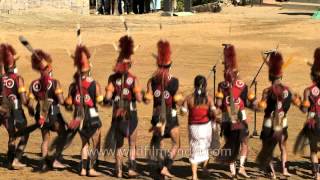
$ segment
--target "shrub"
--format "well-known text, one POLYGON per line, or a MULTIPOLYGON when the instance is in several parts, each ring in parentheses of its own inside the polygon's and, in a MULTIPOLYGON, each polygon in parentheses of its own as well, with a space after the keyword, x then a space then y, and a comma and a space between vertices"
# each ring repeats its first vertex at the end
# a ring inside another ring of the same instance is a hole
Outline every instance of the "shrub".
MULTIPOLYGON (((220 0, 191 0, 192 2, 192 6, 195 6, 205 4, 211 3, 219 1, 220 0)), ((184 3, 185 0, 176 0, 177 2, 177 9, 175 9, 179 12, 184 11, 184 5, 185 1, 184 3)), ((161 0, 161 7, 165 6, 164 5, 164 0, 161 0)))
POLYGON ((180 11, 184 11, 184 0, 177 0, 177 11, 182 12, 180 11))

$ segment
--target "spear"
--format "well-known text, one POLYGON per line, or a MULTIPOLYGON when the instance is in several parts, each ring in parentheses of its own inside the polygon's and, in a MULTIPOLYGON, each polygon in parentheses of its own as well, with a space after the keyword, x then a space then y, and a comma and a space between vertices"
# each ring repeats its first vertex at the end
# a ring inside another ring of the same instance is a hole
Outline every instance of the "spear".
MULTIPOLYGON (((279 43, 275 49, 266 51, 262 53, 263 61, 251 83, 249 87, 250 89, 254 84, 254 92, 256 98, 257 92, 257 82, 256 80, 262 69, 262 68, 267 61, 271 53, 277 51, 278 47, 279 49, 279 43), (267 56, 264 56, 265 55, 267 56)), ((256 128, 257 111, 258 110, 254 109, 254 128, 252 136, 258 136, 258 134, 256 128)))
MULTIPOLYGON (((29 134, 36 130, 39 126, 39 124, 37 123, 34 124, 29 126, 25 128, 14 133, 14 137, 18 137, 23 136, 27 134, 29 134)), ((40 59, 36 52, 35 52, 33 48, 26 38, 23 36, 19 36, 19 40, 26 49, 28 50, 38 58, 40 59)))
POLYGON ((216 69, 218 62, 219 64, 219 59, 217 59, 216 63, 213 65, 211 71, 210 69, 210 74, 213 73, 213 99, 215 103, 216 96, 215 98, 216 94, 216 69))
MULTIPOLYGON (((83 132, 76 130, 68 128, 65 134, 61 136, 57 136, 52 142, 51 146, 49 148, 50 151, 57 150, 59 150, 54 153, 56 154, 60 154, 62 150, 67 148, 70 144, 74 138, 77 132, 78 132, 81 134, 83 132), (62 148, 56 148, 60 146, 64 147, 62 148)), ((81 130, 82 129, 85 116, 84 101, 83 93, 82 91, 81 72, 78 68, 77 73, 78 77, 76 85, 78 86, 80 95, 80 109, 78 110, 76 109, 76 116, 78 119, 80 115, 80 123, 79 130, 81 130)), ((77 24, 76 34, 78 43, 76 44, 81 45, 82 41, 81 33, 81 29, 80 24, 77 24)), ((73 58, 75 58, 69 53, 71 52, 67 51, 70 57, 73 58)))
MULTIPOLYGON (((40 101, 41 109, 41 116, 47 120, 47 116, 49 111, 49 107, 51 106, 52 102, 48 101, 48 87, 44 87, 45 89, 45 97, 44 101, 40 101)), ((24 36, 19 36, 19 39, 23 46, 33 54, 35 55, 37 59, 41 60, 41 59, 29 42, 24 36)), ((39 126, 42 128, 43 126, 44 125, 39 126)))
POLYGON ((124 26, 126 32, 129 37, 129 29, 126 21, 124 17, 125 16, 120 16, 120 20, 121 20, 124 26))
MULTIPOLYGON (((121 119, 121 121, 124 121, 126 116, 127 116, 127 113, 129 113, 129 117, 131 112, 127 112, 126 105, 128 104, 125 104, 123 94, 125 79, 126 74, 124 72, 121 76, 121 87, 120 92, 121 92, 117 111, 115 116, 118 118, 119 116, 121 119)), ((116 127, 112 124, 105 138, 104 148, 107 149, 114 149, 116 146, 116 131, 117 131, 116 127)), ((120 19, 123 24, 125 30, 127 34, 127 36, 130 36, 129 32, 129 28, 125 19, 123 16, 120 16, 120 19)), ((117 43, 113 43, 113 46, 116 52, 120 52, 121 51, 116 44, 117 43)), ((130 130, 130 123, 128 120, 127 123, 128 126, 126 130, 126 133, 129 134, 130 130)), ((135 52, 138 47, 135 47, 134 50, 135 52)))
MULTIPOLYGON (((37 123, 34 124, 29 126, 25 128, 14 133, 14 137, 18 137, 23 136, 27 134, 29 134, 36 130, 39 126, 39 124, 37 123)), ((23 35, 19 36, 19 40, 24 47, 30 52, 35 55, 38 59, 41 59, 32 46, 29 42, 23 35)), ((48 112, 49 108, 45 107, 47 108, 42 108, 42 111, 44 111, 40 114, 45 114, 46 111, 47 112, 48 112)), ((49 105, 47 100, 45 100, 45 102, 41 104, 44 105, 42 106, 46 105, 50 106, 49 105)), ((46 99, 47 99, 47 92, 46 94, 46 99)), ((42 128, 42 125, 39 127, 42 128)), ((46 114, 45 117, 47 116, 47 113, 46 114)))
POLYGON ((266 51, 262 53, 263 59, 263 61, 259 69, 258 70, 258 71, 254 77, 249 87, 250 89, 255 83, 257 78, 261 71, 263 66, 264 66, 265 63, 267 63, 267 59, 268 59, 271 53, 277 51, 279 47, 279 43, 276 48, 271 50, 266 51), (266 55, 266 56, 263 55, 267 54, 266 55))
MULTIPOLYGON (((78 85, 80 96, 81 109, 79 111, 81 112, 78 112, 81 118, 80 120, 81 120, 79 129, 81 130, 83 126, 84 116, 84 99, 82 89, 81 74, 81 70, 78 69, 78 83, 77 83, 78 85)), ((76 32, 78 43, 78 45, 81 45, 82 41, 81 34, 81 29, 80 24, 77 24, 77 28, 76 32)))

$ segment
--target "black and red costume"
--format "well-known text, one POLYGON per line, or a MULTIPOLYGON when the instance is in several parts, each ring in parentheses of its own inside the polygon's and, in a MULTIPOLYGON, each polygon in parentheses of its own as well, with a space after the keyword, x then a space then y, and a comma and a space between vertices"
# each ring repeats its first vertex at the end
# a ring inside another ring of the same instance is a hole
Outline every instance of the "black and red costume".
MULTIPOLYGON (((64 104, 63 92, 61 87, 60 82, 52 77, 52 59, 50 55, 42 50, 38 49, 32 54, 31 58, 32 68, 40 73, 40 78, 32 81, 29 88, 29 105, 34 109, 32 100, 36 100, 35 111, 35 119, 41 128, 43 135, 50 131, 54 131, 58 133, 56 140, 62 142, 66 135, 67 131, 66 129, 67 125, 64 119, 60 110, 60 105, 64 104)), ((63 145, 60 144, 55 146, 55 153, 53 159, 54 161, 61 156, 63 149, 63 145)), ((43 154, 44 158, 43 171, 47 166, 51 166, 52 163, 46 152, 46 154, 43 154)))
POLYGON ((112 99, 113 103, 113 110, 112 125, 116 127, 119 137, 116 145, 122 147, 123 143, 123 137, 128 137, 134 132, 138 125, 138 121, 136 103, 135 91, 140 89, 136 85, 137 78, 130 72, 125 72, 117 71, 108 77, 108 88, 113 87, 112 99), (125 113, 124 117, 122 113, 125 113))
POLYGON ((81 78, 81 80, 77 77, 75 82, 70 85, 69 90, 69 94, 72 98, 72 102, 75 107, 74 118, 74 119, 78 118, 78 111, 80 107, 80 106, 84 106, 84 115, 83 126, 81 130, 79 130, 81 135, 86 136, 84 137, 90 138, 95 131, 102 126, 102 124, 100 118, 98 114, 97 104, 96 85, 96 81, 91 77, 87 77, 81 78), (77 81, 81 81, 81 87, 79 87, 79 82, 77 81), (82 97, 83 99, 84 104, 82 104, 81 99, 82 97), (81 93, 80 95, 80 91, 82 91, 81 93))
POLYGON ((305 88, 303 96, 303 101, 300 108, 303 112, 308 114, 306 122, 304 124, 303 128, 300 132, 296 140, 294 148, 294 153, 303 152, 305 146, 309 144, 310 150, 310 157, 313 167, 312 171, 315 179, 319 178, 319 162, 317 154, 318 150, 318 145, 320 133, 320 48, 317 48, 314 53, 314 61, 311 67, 311 72, 312 84, 306 88, 305 88))
MULTIPOLYGON (((154 73, 148 81, 146 94, 144 96, 144 101, 148 102, 153 100, 153 110, 151 122, 152 126, 153 136, 151 142, 151 149, 157 151, 161 149, 160 142, 165 138, 172 138, 172 149, 179 148, 181 142, 177 142, 179 138, 179 133, 173 136, 172 133, 173 130, 179 128, 179 123, 177 113, 177 106, 178 102, 182 104, 183 99, 182 95, 178 93, 179 85, 179 80, 175 77, 170 74, 170 68, 172 64, 171 57, 171 52, 170 43, 165 40, 160 40, 157 45, 158 50, 157 63, 158 69, 154 73), (163 123, 162 119, 165 119, 165 124, 163 123)), ((175 153, 170 152, 172 153, 166 154, 163 160, 158 160, 159 168, 160 170, 164 168, 170 169, 174 161, 175 153)), ((158 154, 152 154, 156 156, 158 154)))
MULTIPOLYGON (((259 108, 264 110, 264 117, 262 131, 260 137, 262 141, 262 146, 261 150, 257 156, 257 161, 263 168, 270 167, 272 172, 272 176, 276 177, 275 176, 272 163, 273 153, 275 148, 278 143, 284 145, 288 137, 287 129, 288 129, 287 113, 290 108, 292 102, 293 103, 298 106, 299 102, 298 96, 287 86, 285 85, 281 81, 283 73, 283 66, 284 62, 281 53, 276 51, 272 51, 268 56, 270 56, 269 61, 267 62, 269 69, 269 81, 271 82, 271 86, 268 87, 263 90, 262 97, 261 101, 258 104, 259 108)), ((282 160, 282 164, 283 171, 285 175, 289 175, 287 172, 286 157, 282 160)), ((285 156, 286 152, 280 152, 285 156)))
POLYGON ((74 59, 74 64, 78 71, 74 75, 74 80, 69 87, 69 91, 68 96, 65 102, 66 107, 70 110, 74 109, 73 114, 73 120, 69 124, 69 128, 79 133, 82 140, 81 168, 80 175, 85 177, 87 169, 89 176, 97 176, 101 175, 94 170, 94 169, 97 164, 98 156, 98 152, 100 147, 101 135, 100 129, 102 125, 99 115, 97 105, 103 103, 103 97, 100 93, 100 87, 99 83, 90 76, 91 69, 91 65, 90 60, 91 55, 88 48, 85 45, 79 44, 76 48, 73 59, 74 59), (91 151, 96 153, 92 154, 89 153, 88 147, 92 141, 92 147, 91 151), (92 172, 93 174, 89 174, 92 172))
POLYGON ((179 124, 177 114, 177 105, 175 100, 174 102, 174 98, 177 93, 179 86, 179 81, 176 77, 172 77, 171 75, 163 77, 167 78, 166 82, 163 86, 160 80, 162 78, 155 76, 150 79, 153 95, 153 113, 151 122, 152 126, 156 126, 156 125, 159 121, 160 116, 159 115, 162 102, 161 103, 162 96, 164 96, 166 108, 167 116, 166 114, 167 119, 167 123, 165 129, 163 137, 166 138, 170 138, 170 132, 172 128, 179 126, 179 124))
POLYGON ((236 55, 235 49, 233 45, 225 45, 224 52, 224 67, 225 65, 224 74, 224 80, 218 84, 218 91, 216 95, 217 102, 216 103, 218 108, 221 109, 222 113, 221 131, 225 138, 225 144, 222 149, 230 149, 231 153, 228 155, 219 154, 218 160, 229 163, 232 163, 237 160, 240 150, 240 145, 244 139, 248 138, 249 133, 247 121, 247 117, 245 108, 251 106, 252 99, 248 99, 248 86, 239 78, 238 73, 236 55), (235 112, 232 112, 232 106, 236 107, 235 108, 235 112), (231 98, 233 95, 233 101, 231 98))
MULTIPOLYGON (((8 44, 1 44, 0 46, 1 62, 4 69, 1 80, 2 87, 1 92, 1 107, 7 110, 2 114, 2 122, 7 130, 9 135, 8 148, 8 161, 9 168, 15 169, 14 164, 14 160, 20 161, 27 143, 29 135, 20 136, 20 140, 16 147, 15 143, 16 137, 14 137, 14 133, 18 130, 24 129, 27 125, 27 120, 22 106, 27 104, 26 90, 24 86, 24 81, 22 77, 17 73, 16 62, 17 59, 15 58, 16 52, 12 46, 8 44)), ((24 166, 24 165, 19 163, 19 165, 24 166)))
MULTIPOLYGON (((137 106, 137 102, 141 102, 141 89, 138 83, 138 79, 130 70, 132 65, 132 61, 131 57, 134 53, 134 42, 131 36, 125 35, 120 38, 119 43, 119 55, 117 59, 116 64, 113 70, 115 72, 109 76, 108 80, 108 84, 106 90, 105 103, 113 106, 111 127, 107 135, 107 141, 105 147, 108 149, 116 149, 116 152, 120 151, 124 143, 124 138, 128 138, 130 146, 130 152, 134 152, 136 139, 136 131, 138 124, 137 106)), ((136 176, 136 166, 135 153, 129 153, 129 176, 136 176)), ((116 155, 117 176, 122 178, 122 157, 116 155)))

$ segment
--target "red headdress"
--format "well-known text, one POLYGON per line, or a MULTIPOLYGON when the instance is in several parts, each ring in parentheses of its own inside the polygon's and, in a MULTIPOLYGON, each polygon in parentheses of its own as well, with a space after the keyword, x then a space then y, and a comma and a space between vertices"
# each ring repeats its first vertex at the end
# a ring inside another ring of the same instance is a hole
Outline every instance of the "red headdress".
POLYGON ((122 36, 119 40, 119 48, 120 50, 119 55, 117 59, 116 66, 115 64, 114 71, 116 72, 123 73, 128 72, 128 71, 131 66, 131 57, 134 53, 134 42, 131 36, 125 35, 126 36, 122 36))
POLYGON ((238 67, 237 65, 237 61, 236 56, 235 47, 233 45, 229 44, 227 45, 225 45, 224 50, 224 63, 225 69, 230 69, 236 71, 238 67))
POLYGON ((232 81, 232 79, 236 78, 236 77, 238 74, 238 69, 236 55, 235 47, 234 46, 230 44, 226 44, 225 46, 224 44, 224 69, 225 67, 224 73, 226 82, 227 81, 232 81))
POLYGON ((3 64, 5 68, 6 69, 10 69, 15 67, 15 63, 17 59, 14 57, 16 54, 16 52, 14 48, 9 44, 4 44, 4 43, 0 45, 0 57, 3 64))
MULTIPOLYGON (((41 76, 40 81, 42 87, 48 87, 50 78, 51 78, 50 73, 52 70, 52 65, 51 67, 52 60, 51 56, 47 53, 40 49, 36 49, 32 55, 31 56, 31 61, 32 69, 41 72, 41 76)), ((43 88, 44 91, 47 88, 43 88)))
POLYGON ((168 41, 164 40, 161 40, 157 43, 158 51, 157 63, 160 68, 166 68, 170 67, 172 62, 171 59, 171 52, 170 43, 168 41))
POLYGON ((319 47, 315 50, 314 55, 314 61, 311 68, 311 75, 313 79, 313 80, 318 81, 320 80, 320 47, 319 47))
POLYGON ((162 82, 166 85, 168 83, 170 75, 169 74, 169 66, 170 68, 172 63, 171 58, 171 51, 170 44, 168 41, 164 40, 159 40, 157 44, 158 52, 157 61, 158 69, 153 75, 159 83, 163 83, 162 82))
POLYGON ((269 78, 272 82, 272 80, 281 78, 283 73, 282 71, 282 67, 284 63, 282 55, 280 52, 274 51, 275 52, 271 52, 270 57, 268 62, 269 72, 269 78))
POLYGON ((90 60, 91 55, 88 49, 85 45, 80 45, 82 44, 78 45, 77 46, 74 55, 73 60, 74 58, 74 64, 80 72, 87 72, 91 69, 90 64, 89 58, 90 60))
POLYGON ((39 72, 46 71, 51 71, 52 69, 51 65, 52 61, 52 60, 51 56, 47 53, 40 49, 36 49, 35 51, 36 52, 32 54, 31 59, 32 68, 37 71, 41 71, 39 72))

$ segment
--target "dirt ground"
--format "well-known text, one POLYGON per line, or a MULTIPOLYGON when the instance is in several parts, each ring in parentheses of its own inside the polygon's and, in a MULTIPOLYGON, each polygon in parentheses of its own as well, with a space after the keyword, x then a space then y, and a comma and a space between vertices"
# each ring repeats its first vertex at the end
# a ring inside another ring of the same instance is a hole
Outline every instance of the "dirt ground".
MULTIPOLYGON (((279 48, 286 59, 292 59, 290 64, 285 70, 283 81, 301 95, 304 88, 310 84, 309 67, 305 64, 306 60, 312 61, 314 49, 320 46, 318 36, 320 32, 320 21, 312 20, 310 16, 303 13, 283 10, 278 7, 227 7, 220 13, 216 14, 206 13, 185 17, 162 17, 158 14, 138 15, 125 16, 136 44, 141 46, 133 57, 135 61, 132 71, 139 79, 144 88, 147 80, 155 69, 155 61, 151 55, 156 51, 156 43, 161 38, 167 39, 171 42, 173 50, 173 62, 172 73, 180 79, 180 90, 186 94, 191 91, 194 77, 198 74, 208 75, 212 65, 222 60, 222 43, 231 43, 236 46, 242 79, 249 84, 261 63, 261 51, 274 48, 279 44, 279 48), (160 21, 163 27, 162 31, 158 30, 160 21)), ((82 27, 83 41, 95 54, 93 58, 93 76, 102 86, 106 85, 107 77, 111 72, 117 54, 113 48, 112 43, 117 41, 125 32, 119 17, 113 16, 79 16, 63 10, 35 10, 19 15, 0 15, 0 41, 11 43, 16 49, 21 57, 18 63, 19 72, 24 77, 27 85, 38 76, 30 67, 30 54, 18 43, 18 36, 23 35, 29 40, 35 48, 42 48, 53 56, 54 62, 54 76, 61 81, 65 93, 71 80, 74 68, 67 52, 73 52, 76 44, 75 27, 80 22, 82 27)), ((5 163, 8 136, 4 128, 0 128, 0 179, 90 179, 86 177, 79 177, 77 172, 80 148, 80 140, 78 135, 72 145, 64 153, 65 163, 70 167, 62 171, 51 171, 44 173, 39 173, 37 168, 40 163, 40 151, 41 137, 39 129, 32 134, 27 146, 24 160, 29 166, 23 170, 12 171, 6 170, 5 163)), ((289 135, 288 146, 290 171, 295 175, 291 179, 311 179, 310 163, 307 157, 308 151, 302 156, 296 156, 292 154, 292 146, 299 131, 302 127, 306 116, 293 106, 288 114, 289 124, 289 135)), ((137 145, 141 148, 149 143, 151 135, 148 131, 150 124, 151 106, 139 105, 139 132, 137 145)), ((256 156, 261 146, 259 138, 251 138, 250 143, 250 155, 248 159, 249 174, 253 175, 255 180, 264 178, 254 162, 256 156)), ((172 172, 179 179, 190 179, 191 175, 187 156, 180 155, 174 165, 172 172)), ((206 179, 228 179, 230 175, 227 166, 210 162, 211 177, 206 179)), ((91 179, 112 179, 113 167, 113 158, 105 159, 101 156, 101 162, 99 170, 104 173, 104 177, 91 179)), ((145 157, 139 155, 138 162, 138 167, 142 179, 149 179, 150 168, 145 157)), ((183 150, 188 148, 188 139, 187 122, 185 117, 180 117, 181 131, 181 142, 183 150)), ((100 108, 100 113, 103 124, 102 135, 105 135, 110 125, 111 120, 110 115, 111 109, 100 108)), ((258 79, 259 98, 263 89, 269 85, 267 77, 267 68, 264 67, 258 79)), ((222 66, 220 62, 217 68, 217 82, 222 79, 222 66)), ((259 112, 257 122, 258 133, 261 128, 262 114, 259 112)), ((253 131, 253 114, 248 109, 250 121, 250 131, 253 131)), ((70 121, 70 114, 64 113, 67 120, 70 121)), ((212 88, 212 78, 210 78, 208 87, 212 88)), ((32 124, 34 120, 28 117, 28 123, 32 124)), ((279 158, 279 152, 277 148, 276 158, 279 158)), ((277 162, 277 167, 281 166, 277 162)))

